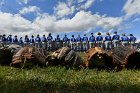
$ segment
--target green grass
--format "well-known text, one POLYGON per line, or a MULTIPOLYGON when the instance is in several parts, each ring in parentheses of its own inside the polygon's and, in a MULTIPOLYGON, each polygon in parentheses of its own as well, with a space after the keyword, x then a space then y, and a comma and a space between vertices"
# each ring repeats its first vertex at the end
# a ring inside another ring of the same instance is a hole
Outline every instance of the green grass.
MULTIPOLYGON (((33 69, 20 69, 9 67, 0 67, 0 93, 140 93, 140 71, 138 70, 125 70, 118 72, 112 72, 114 71, 109 72, 104 70, 102 71, 98 71, 95 69, 85 69, 79 70, 71 69, 67 69, 64 67, 47 67, 45 68, 33 67, 33 69)), ((80 54, 81 56, 84 54, 80 54)))

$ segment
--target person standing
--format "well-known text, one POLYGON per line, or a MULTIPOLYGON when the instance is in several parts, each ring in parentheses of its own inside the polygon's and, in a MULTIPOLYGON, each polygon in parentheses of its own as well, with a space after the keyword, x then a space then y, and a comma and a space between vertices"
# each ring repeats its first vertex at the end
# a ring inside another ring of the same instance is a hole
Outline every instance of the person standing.
POLYGON ((42 44, 42 48, 46 50, 47 40, 46 36, 44 34, 41 40, 42 44))
POLYGON ((16 34, 13 39, 13 43, 16 44, 18 44, 18 39, 16 34))
POLYGON ((66 34, 65 33, 65 37, 63 39, 63 47, 68 47, 69 45, 69 40, 66 34))
POLYGON ((106 34, 105 41, 105 50, 110 50, 112 48, 111 44, 112 46, 111 42, 111 38, 110 33, 107 32, 106 34))
POLYGON ((114 32, 114 34, 112 38, 113 44, 113 46, 114 48, 119 46, 120 38, 120 36, 116 33, 118 32, 114 32))
POLYGON ((29 37, 28 39, 28 35, 25 35, 24 42, 24 46, 28 46, 30 42, 29 37))
POLYGON ((2 39, 2 46, 5 46, 7 42, 7 39, 5 34, 3 34, 2 39))
POLYGON ((35 45, 35 40, 33 34, 30 39, 30 46, 34 47, 35 45))
POLYGON ((76 50, 76 38, 75 40, 74 35, 72 35, 71 42, 71 48, 72 50, 76 50))
POLYGON ((82 49, 82 39, 79 34, 77 38, 76 37, 77 47, 77 51, 81 51, 82 49))
POLYGON ((51 34, 50 32, 47 38, 47 50, 52 51, 52 44, 53 38, 51 34))
POLYGON ((95 36, 94 38, 93 33, 91 33, 91 35, 89 39, 89 47, 91 48, 95 47, 95 36))
POLYGON ((129 41, 129 39, 123 32, 121 39, 121 41, 123 46, 127 46, 129 41))
POLYGON ((9 35, 7 38, 7 44, 12 44, 12 35, 9 35))
POLYGON ((133 34, 128 35, 131 37, 129 38, 130 42, 131 48, 136 48, 135 44, 136 40, 136 37, 133 36, 133 34))
POLYGON ((24 43, 22 37, 20 37, 18 44, 23 47, 24 46, 23 43, 24 43))
POLYGON ((112 38, 113 42, 113 44, 114 48, 119 46, 120 38, 120 36, 116 33, 118 32, 114 32, 114 34, 112 38))
POLYGON ((83 51, 86 51, 88 48, 88 38, 85 33, 84 36, 82 40, 83 44, 83 51))
POLYGON ((39 35, 39 33, 35 39, 35 48, 41 48, 41 39, 39 35))
POLYGON ((59 35, 57 35, 57 37, 55 39, 55 48, 56 50, 60 48, 60 40, 61 42, 59 35))
POLYGON ((103 38, 100 32, 99 31, 97 35, 98 35, 96 38, 97 46, 103 48, 103 38))

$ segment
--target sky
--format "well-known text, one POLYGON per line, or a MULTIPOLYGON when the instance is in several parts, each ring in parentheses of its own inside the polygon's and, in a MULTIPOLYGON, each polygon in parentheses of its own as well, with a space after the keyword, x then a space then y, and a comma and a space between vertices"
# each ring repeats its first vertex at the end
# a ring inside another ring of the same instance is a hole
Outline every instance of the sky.
POLYGON ((90 33, 94 33, 95 37, 99 31, 100 32, 101 32, 104 36, 106 32, 110 32, 112 35, 114 31, 117 31, 120 35, 124 32, 127 36, 131 33, 136 37, 138 38, 138 41, 140 41, 140 0, 0 0, 0 34, 4 34, 9 35, 9 34, 21 36, 28 35, 38 35, 36 34, 44 35, 42 34, 48 35, 48 33, 53 33, 51 34, 55 37, 58 33, 62 38, 66 33, 70 38, 74 33, 75 37, 79 34, 83 37, 83 34, 87 34, 87 36, 90 36, 90 33))

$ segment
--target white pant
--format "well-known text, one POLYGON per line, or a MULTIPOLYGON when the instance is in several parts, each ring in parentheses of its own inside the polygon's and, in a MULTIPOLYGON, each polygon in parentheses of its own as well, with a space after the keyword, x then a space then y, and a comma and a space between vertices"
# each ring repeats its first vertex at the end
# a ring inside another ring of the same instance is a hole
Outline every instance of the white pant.
POLYGON ((88 44, 87 46, 88 43, 87 42, 83 42, 83 49, 85 52, 88 48, 88 44))
POLYGON ((97 46, 103 48, 103 46, 102 43, 103 45, 102 41, 97 41, 97 46))
POLYGON ((89 47, 91 48, 95 47, 95 43, 93 42, 89 42, 89 47))
POLYGON ((131 44, 131 48, 136 48, 135 43, 135 41, 131 41, 130 44, 131 44))
POLYGON ((72 50, 76 50, 76 42, 71 42, 71 48, 72 50))
POLYGON ((28 46, 30 44, 28 42, 24 42, 24 46, 28 46))
POLYGON ((60 42, 55 42, 55 49, 59 49, 60 47, 60 42))
POLYGON ((77 51, 81 51, 82 47, 82 46, 81 42, 77 42, 77 51))
POLYGON ((111 49, 111 41, 105 41, 105 49, 111 49))
POLYGON ((45 49, 46 49, 46 42, 42 42, 42 48, 45 49))
POLYGON ((128 44, 128 41, 122 41, 122 45, 125 46, 129 45, 128 44))
POLYGON ((47 44, 47 50, 52 50, 52 41, 48 41, 47 44))
POLYGON ((41 46, 40 42, 36 42, 35 44, 35 48, 40 48, 41 46))
POLYGON ((118 47, 119 45, 119 40, 113 40, 113 45, 114 47, 118 47))
POLYGON ((67 42, 63 42, 63 47, 68 47, 69 43, 67 42))
POLYGON ((47 43, 47 47, 50 48, 52 48, 52 41, 48 41, 47 43))

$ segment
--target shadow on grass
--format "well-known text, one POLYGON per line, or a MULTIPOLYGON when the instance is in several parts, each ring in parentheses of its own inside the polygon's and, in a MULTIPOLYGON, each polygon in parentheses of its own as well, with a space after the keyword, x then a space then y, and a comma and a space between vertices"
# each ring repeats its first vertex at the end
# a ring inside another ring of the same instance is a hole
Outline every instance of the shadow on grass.
POLYGON ((120 84, 119 86, 108 85, 102 84, 91 84, 84 82, 76 84, 71 85, 69 84, 65 84, 67 83, 62 84, 58 82, 41 82, 38 80, 27 80, 29 81, 23 80, 16 80, 4 79, 0 78, 0 93, 139 93, 140 91, 140 86, 133 85, 129 85, 125 86, 120 84))

